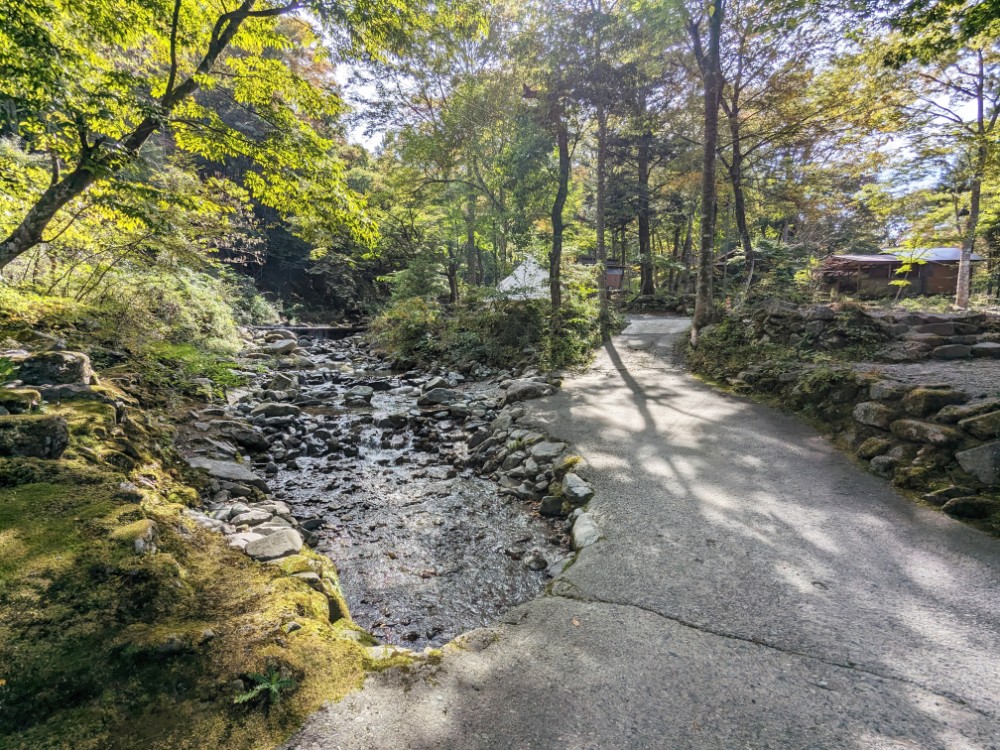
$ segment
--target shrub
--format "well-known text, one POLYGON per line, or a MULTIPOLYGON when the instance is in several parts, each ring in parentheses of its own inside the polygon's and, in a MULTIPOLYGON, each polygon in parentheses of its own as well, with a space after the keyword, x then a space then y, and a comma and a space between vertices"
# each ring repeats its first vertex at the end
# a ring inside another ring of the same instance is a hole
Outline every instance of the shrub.
POLYGON ((559 317, 554 321, 548 300, 516 300, 494 295, 491 290, 469 289, 464 300, 447 314, 440 304, 423 297, 402 298, 392 303, 373 320, 369 330, 370 338, 383 353, 426 364, 436 361, 458 368, 474 362, 496 367, 506 367, 530 363, 549 369, 578 365, 587 361, 593 349, 600 341, 597 300, 587 293, 593 289, 591 283, 578 273, 570 276, 559 317))

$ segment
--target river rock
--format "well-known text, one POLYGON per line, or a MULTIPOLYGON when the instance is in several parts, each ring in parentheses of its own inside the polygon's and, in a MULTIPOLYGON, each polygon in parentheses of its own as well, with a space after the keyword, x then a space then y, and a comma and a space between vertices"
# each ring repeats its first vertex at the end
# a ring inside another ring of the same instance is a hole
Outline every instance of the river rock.
POLYGON ((286 528, 246 543, 245 552, 252 557, 259 560, 271 560, 288 556, 299 552, 303 546, 303 541, 301 535, 293 529, 286 528))
POLYGON ((12 416, 0 416, 0 456, 10 456, 31 457, 45 459, 58 459, 69 445, 69 435, 66 422, 61 416, 47 415, 16 415, 12 416))
POLYGON ((344 404, 351 406, 365 405, 370 403, 375 393, 374 389, 369 386, 361 385, 350 387, 344 394, 344 404))
POLYGON ((557 517, 565 515, 563 511, 564 500, 561 496, 551 495, 547 495, 542 498, 539 508, 539 513, 544 516, 553 517, 557 517))
POLYGON ((417 400, 417 404, 421 406, 448 405, 461 400, 461 394, 454 390, 439 387, 427 391, 420 396, 417 400))
POLYGON ((276 373, 267 384, 266 389, 272 391, 286 392, 296 391, 300 384, 296 375, 285 373, 276 373))
POLYGON ((962 435, 955 429, 938 424, 908 419, 894 421, 891 425, 891 430, 893 434, 902 439, 912 442, 924 443, 940 447, 953 445, 961 441, 962 435))
POLYGON ((191 467, 206 470, 214 478, 237 484, 243 484, 255 487, 264 492, 270 492, 267 484, 243 464, 233 462, 211 459, 199 456, 186 459, 191 467))
POLYGON ((440 388, 446 388, 449 384, 448 380, 440 376, 435 376, 424 384, 421 389, 424 393, 440 388))
POLYGON ((287 339, 297 341, 299 336, 295 333, 287 329, 272 329, 265 334, 264 339, 266 342, 270 342, 282 340, 289 340, 287 339))
POLYGON ((553 461, 561 455, 566 446, 564 443, 546 441, 544 440, 532 446, 530 450, 530 454, 535 460, 543 463, 547 463, 553 461))
POLYGON ((572 472, 568 472, 564 477, 562 481, 562 490, 563 496, 575 505, 581 505, 586 503, 594 496, 594 490, 591 485, 576 474, 572 472))
POLYGON ((881 403, 873 401, 857 403, 853 411, 853 417, 855 421, 861 424, 876 427, 883 429, 888 429, 890 424, 896 415, 893 409, 881 403))
POLYGON ((980 439, 987 440, 1000 438, 1000 410, 965 419, 958 422, 958 427, 980 439))
POLYGON ((292 404, 269 402, 262 402, 250 412, 252 417, 262 416, 266 418, 285 417, 289 417, 298 416, 301 412, 301 408, 292 404))
POLYGON ((1000 485, 1000 441, 990 443, 974 448, 956 453, 956 457, 963 470, 976 477, 979 481, 989 485, 1000 485))
POLYGON ((505 393, 503 399, 503 404, 507 404, 544 397, 554 393, 553 387, 546 382, 534 379, 515 380, 510 384, 505 393))
POLYGON ((279 339, 265 343, 261 348, 266 353, 274 356, 278 356, 290 353, 298 347, 298 342, 294 339, 279 339))
POLYGON ((576 519, 573 525, 571 536, 572 547, 576 550, 580 550, 598 541, 600 537, 600 530, 590 514, 582 513, 576 519))
POLYGON ((531 570, 538 571, 544 570, 548 567, 548 563, 542 554, 540 550, 534 549, 524 557, 522 561, 525 566, 531 570))
POLYGON ((55 351, 31 355, 23 360, 18 370, 18 378, 26 385, 55 385, 79 383, 90 384, 93 377, 89 357, 84 353, 65 351, 55 351))
POLYGON ((269 447, 269 443, 265 435, 261 432, 252 428, 236 427, 228 427, 223 430, 223 435, 232 440, 244 448, 252 452, 263 452, 267 451, 269 447))
POLYGON ((967 394, 959 390, 948 388, 934 388, 920 387, 912 390, 903 397, 902 406, 907 414, 917 417, 923 417, 938 411, 945 406, 962 404, 969 400, 967 394))
POLYGON ((243 526, 241 525, 254 526, 267 522, 271 520, 272 515, 264 510, 252 509, 229 518, 229 523, 234 526, 243 526))

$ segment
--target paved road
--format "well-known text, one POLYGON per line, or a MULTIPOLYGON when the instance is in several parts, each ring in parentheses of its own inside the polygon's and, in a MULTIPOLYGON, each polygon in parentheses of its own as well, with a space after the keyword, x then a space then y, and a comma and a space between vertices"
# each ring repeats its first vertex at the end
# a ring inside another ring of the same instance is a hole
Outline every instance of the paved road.
POLYGON ((574 442, 586 459, 598 494, 590 507, 604 534, 552 585, 550 593, 510 613, 502 624, 465 635, 439 665, 373 676, 363 691, 317 714, 290 746, 297 750, 466 748, 598 750, 640 748, 741 750, 745 748, 1000 748, 1000 542, 904 499, 882 481, 863 472, 804 423, 701 385, 670 362, 669 348, 687 321, 642 316, 605 347, 589 372, 567 380, 559 395, 532 404, 533 420, 557 436, 574 442))

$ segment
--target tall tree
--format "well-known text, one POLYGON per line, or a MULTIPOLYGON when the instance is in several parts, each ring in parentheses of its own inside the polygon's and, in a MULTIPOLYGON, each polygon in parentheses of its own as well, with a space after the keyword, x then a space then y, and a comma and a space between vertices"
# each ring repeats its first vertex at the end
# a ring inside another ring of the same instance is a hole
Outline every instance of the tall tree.
MULTIPOLYGON (((279 205, 301 198, 299 175, 311 159, 327 156, 327 145, 310 126, 309 117, 322 117, 331 101, 264 53, 287 44, 276 22, 285 15, 313 13, 346 48, 378 55, 403 43, 409 30, 448 17, 433 6, 402 5, 394 0, 354 0, 350 2, 246 0, 215 11, 189 0, 154 0, 145 4, 117 0, 87 0, 69 5, 50 0, 28 3, 18 0, 3 0, 0 13, 13 22, 0 26, 0 97, 17 120, 15 129, 37 149, 51 154, 51 181, 0 245, 0 269, 42 241, 52 219, 98 181, 127 173, 153 135, 167 129, 181 148, 219 159, 236 155, 252 156, 259 167, 246 182, 261 200, 279 205), (200 89, 222 86, 240 105, 266 113, 276 125, 271 139, 250 142, 193 97, 200 89)), ((315 184, 326 173, 324 198, 350 222, 360 205, 339 177, 337 166, 328 161, 310 176, 315 184)))
POLYGON ((699 330, 709 323, 712 315, 713 301, 713 269, 714 259, 717 193, 716 178, 716 163, 719 134, 719 114, 722 85, 721 52, 721 39, 725 8, 725 0, 709 0, 705 7, 704 15, 708 30, 708 45, 703 53, 696 52, 703 47, 699 18, 691 18, 688 28, 697 56, 704 61, 702 73, 704 85, 703 149, 700 236, 697 276, 695 309, 692 324, 692 342, 696 344, 699 330))
POLYGON ((889 39, 879 51, 882 59, 899 73, 893 79, 896 89, 896 101, 906 119, 905 125, 917 147, 934 141, 950 150, 965 176, 968 198, 961 216, 965 219, 961 228, 961 254, 954 305, 963 309, 968 307, 971 289, 972 255, 979 235, 983 188, 994 153, 1000 115, 1000 39, 996 34, 998 24, 980 26, 978 22, 970 28, 970 9, 964 4, 940 2, 935 5, 937 12, 927 15, 920 24, 896 17, 896 23, 908 32, 889 39))

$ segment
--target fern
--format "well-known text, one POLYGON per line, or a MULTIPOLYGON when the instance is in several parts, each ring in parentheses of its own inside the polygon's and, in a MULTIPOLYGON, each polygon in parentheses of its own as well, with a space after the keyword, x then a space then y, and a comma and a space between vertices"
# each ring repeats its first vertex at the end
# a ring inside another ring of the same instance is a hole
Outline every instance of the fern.
POLYGON ((272 666, 268 668, 267 673, 252 673, 248 675, 248 679, 255 683, 249 690, 236 696, 233 703, 238 705, 252 702, 259 699, 268 708, 279 703, 283 692, 293 690, 297 685, 295 680, 283 676, 279 670, 272 666))

